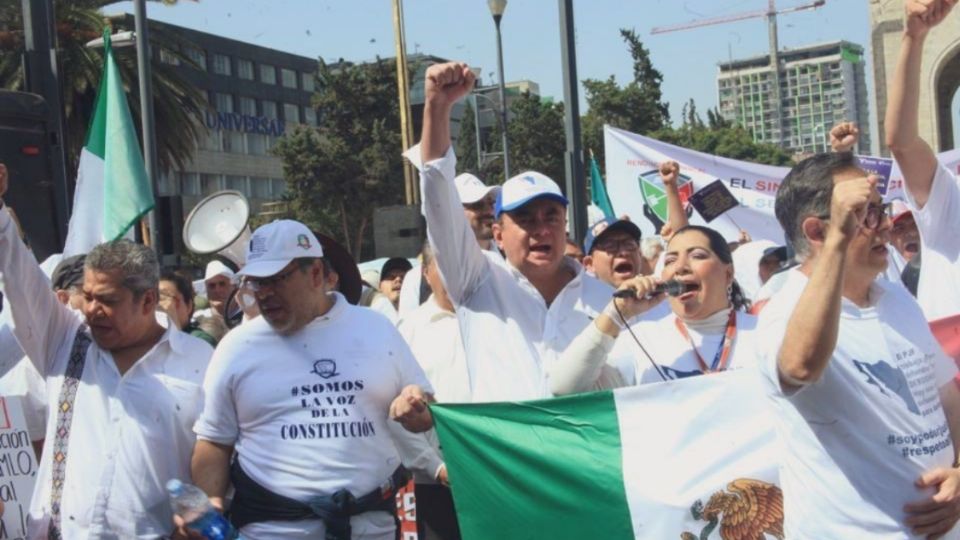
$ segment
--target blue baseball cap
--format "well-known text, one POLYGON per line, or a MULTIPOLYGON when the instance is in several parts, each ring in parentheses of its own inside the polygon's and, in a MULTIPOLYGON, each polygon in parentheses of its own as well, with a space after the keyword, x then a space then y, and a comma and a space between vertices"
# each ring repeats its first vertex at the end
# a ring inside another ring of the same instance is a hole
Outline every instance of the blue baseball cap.
POLYGON ((642 237, 642 233, 639 227, 631 221, 622 219, 609 218, 605 218, 594 223, 588 230, 584 242, 584 254, 589 256, 595 243, 607 233, 617 231, 622 231, 627 233, 632 237, 638 240, 642 237))
POLYGON ((497 195, 494 211, 495 218, 499 218, 503 212, 509 212, 517 209, 534 200, 543 198, 555 200, 567 207, 568 201, 563 195, 558 185, 551 179, 542 173, 527 171, 513 177, 505 182, 497 195))

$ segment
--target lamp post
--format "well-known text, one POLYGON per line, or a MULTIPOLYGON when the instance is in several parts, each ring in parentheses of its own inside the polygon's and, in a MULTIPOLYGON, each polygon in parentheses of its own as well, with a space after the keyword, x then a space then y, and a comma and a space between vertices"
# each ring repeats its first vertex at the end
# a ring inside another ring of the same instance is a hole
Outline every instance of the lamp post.
POLYGON ((507 127, 507 107, 505 93, 505 85, 502 46, 500 23, 507 4, 507 0, 488 0, 488 5, 496 26, 497 36, 498 63, 499 71, 499 95, 501 104, 500 111, 501 115, 504 179, 509 178, 508 146, 507 127))
MULTIPOLYGON (((146 10, 146 0, 135 0, 135 33, 137 48, 138 71, 144 162, 155 204, 159 203, 157 184, 157 172, 156 168, 157 158, 154 119, 154 108, 152 88, 152 70, 146 10)), ((163 264, 163 256, 164 252, 158 228, 159 223, 156 206, 148 215, 150 246, 156 251, 159 261, 163 264)))
POLYGON ((474 99, 474 105, 475 131, 477 150, 477 161, 478 171, 482 171, 486 158, 490 156, 498 156, 505 157, 506 152, 484 152, 481 142, 481 134, 479 108, 479 100, 482 99, 487 101, 493 111, 502 132, 505 133, 506 129, 502 122, 503 118, 498 109, 496 101, 478 91, 474 91, 472 95, 474 99))

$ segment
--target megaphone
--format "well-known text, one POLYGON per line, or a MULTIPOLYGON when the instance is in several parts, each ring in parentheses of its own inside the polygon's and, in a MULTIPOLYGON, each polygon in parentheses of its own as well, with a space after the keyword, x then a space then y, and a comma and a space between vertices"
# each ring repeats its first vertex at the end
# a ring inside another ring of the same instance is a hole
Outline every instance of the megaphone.
POLYGON ((215 254, 226 259, 239 268, 244 265, 247 247, 251 234, 248 222, 250 215, 250 206, 245 196, 238 191, 226 190, 217 192, 201 200, 188 216, 185 222, 183 232, 183 242, 189 250, 198 254, 215 254))

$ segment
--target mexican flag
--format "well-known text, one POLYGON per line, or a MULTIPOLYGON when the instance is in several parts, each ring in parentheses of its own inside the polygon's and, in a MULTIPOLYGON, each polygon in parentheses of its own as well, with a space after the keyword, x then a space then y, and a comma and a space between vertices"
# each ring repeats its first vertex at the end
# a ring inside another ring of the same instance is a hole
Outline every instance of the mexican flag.
POLYGON ((774 426, 756 370, 741 370, 636 387, 531 402, 437 405, 431 406, 447 467, 462 535, 466 539, 658 539, 783 538, 783 505, 778 479, 774 426))
POLYGON ((139 144, 129 110, 123 85, 113 56, 108 27, 104 32, 104 69, 98 92, 96 107, 80 158, 73 208, 64 249, 64 257, 89 252, 97 244, 123 237, 137 221, 154 207, 154 201, 139 144))

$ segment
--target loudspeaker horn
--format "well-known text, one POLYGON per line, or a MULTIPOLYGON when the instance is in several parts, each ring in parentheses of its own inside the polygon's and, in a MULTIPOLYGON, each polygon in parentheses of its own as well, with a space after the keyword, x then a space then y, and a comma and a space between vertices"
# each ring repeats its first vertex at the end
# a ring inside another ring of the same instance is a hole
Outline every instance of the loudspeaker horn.
POLYGON ((245 196, 238 191, 224 190, 213 194, 201 200, 188 216, 184 224, 183 235, 184 244, 191 251, 198 254, 216 254, 229 260, 239 268, 244 265, 247 247, 251 234, 248 223, 250 215, 250 206, 245 196))

